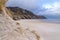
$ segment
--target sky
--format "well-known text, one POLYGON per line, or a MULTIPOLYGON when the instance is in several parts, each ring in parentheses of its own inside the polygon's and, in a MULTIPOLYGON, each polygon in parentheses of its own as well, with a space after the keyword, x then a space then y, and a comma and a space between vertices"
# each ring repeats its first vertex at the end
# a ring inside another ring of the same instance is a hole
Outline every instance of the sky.
POLYGON ((42 15, 48 18, 49 19, 60 19, 60 0, 9 0, 6 4, 6 6, 9 6, 16 7, 14 6, 19 7, 25 9, 26 9, 33 12, 34 14, 38 15, 42 15))

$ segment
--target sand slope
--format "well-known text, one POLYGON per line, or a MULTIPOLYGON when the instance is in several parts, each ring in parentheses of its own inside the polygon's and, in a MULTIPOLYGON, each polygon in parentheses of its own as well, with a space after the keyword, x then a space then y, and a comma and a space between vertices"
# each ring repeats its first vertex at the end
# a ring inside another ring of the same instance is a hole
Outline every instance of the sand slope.
POLYGON ((6 13, 0 13, 0 40, 39 40, 37 35, 33 32, 32 32, 29 30, 23 29, 19 23, 13 20, 7 15, 4 14, 6 13))

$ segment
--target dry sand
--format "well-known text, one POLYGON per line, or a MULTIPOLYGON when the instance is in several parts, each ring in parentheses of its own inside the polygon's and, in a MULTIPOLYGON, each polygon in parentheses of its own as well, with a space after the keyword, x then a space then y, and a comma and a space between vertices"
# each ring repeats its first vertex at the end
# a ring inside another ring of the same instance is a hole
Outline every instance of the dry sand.
POLYGON ((56 23, 48 22, 44 22, 41 20, 21 20, 19 21, 21 26, 25 29, 28 29, 32 31, 32 30, 36 32, 40 37, 41 40, 60 40, 60 23, 56 22, 58 23, 54 22, 56 23))
POLYGON ((3 13, 0 13, 0 40, 60 40, 60 23, 58 22, 52 22, 54 23, 50 22, 46 22, 41 20, 35 20, 29 19, 31 20, 25 20, 15 21, 13 20, 8 16, 3 13))
POLYGON ((6 13, 0 13, 0 40, 39 40, 38 35, 33 32, 32 32, 29 30, 23 29, 19 23, 13 20, 7 15, 4 14, 6 13))

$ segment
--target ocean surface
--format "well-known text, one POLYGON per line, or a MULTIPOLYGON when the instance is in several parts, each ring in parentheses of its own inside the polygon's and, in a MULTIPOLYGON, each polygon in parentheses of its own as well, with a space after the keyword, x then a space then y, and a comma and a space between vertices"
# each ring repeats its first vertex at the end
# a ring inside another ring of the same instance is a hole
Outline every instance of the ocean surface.
POLYGON ((41 19, 41 21, 45 22, 54 23, 60 23, 60 19, 41 19))

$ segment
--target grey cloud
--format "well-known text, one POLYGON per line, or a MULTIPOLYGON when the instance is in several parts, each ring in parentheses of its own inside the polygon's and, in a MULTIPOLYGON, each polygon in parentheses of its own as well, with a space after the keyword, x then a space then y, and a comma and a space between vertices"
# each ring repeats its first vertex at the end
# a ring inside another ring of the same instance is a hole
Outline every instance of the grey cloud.
POLYGON ((37 1, 38 2, 37 0, 9 0, 6 4, 6 6, 16 6, 28 9, 32 9, 30 10, 34 9, 38 9, 37 1))

